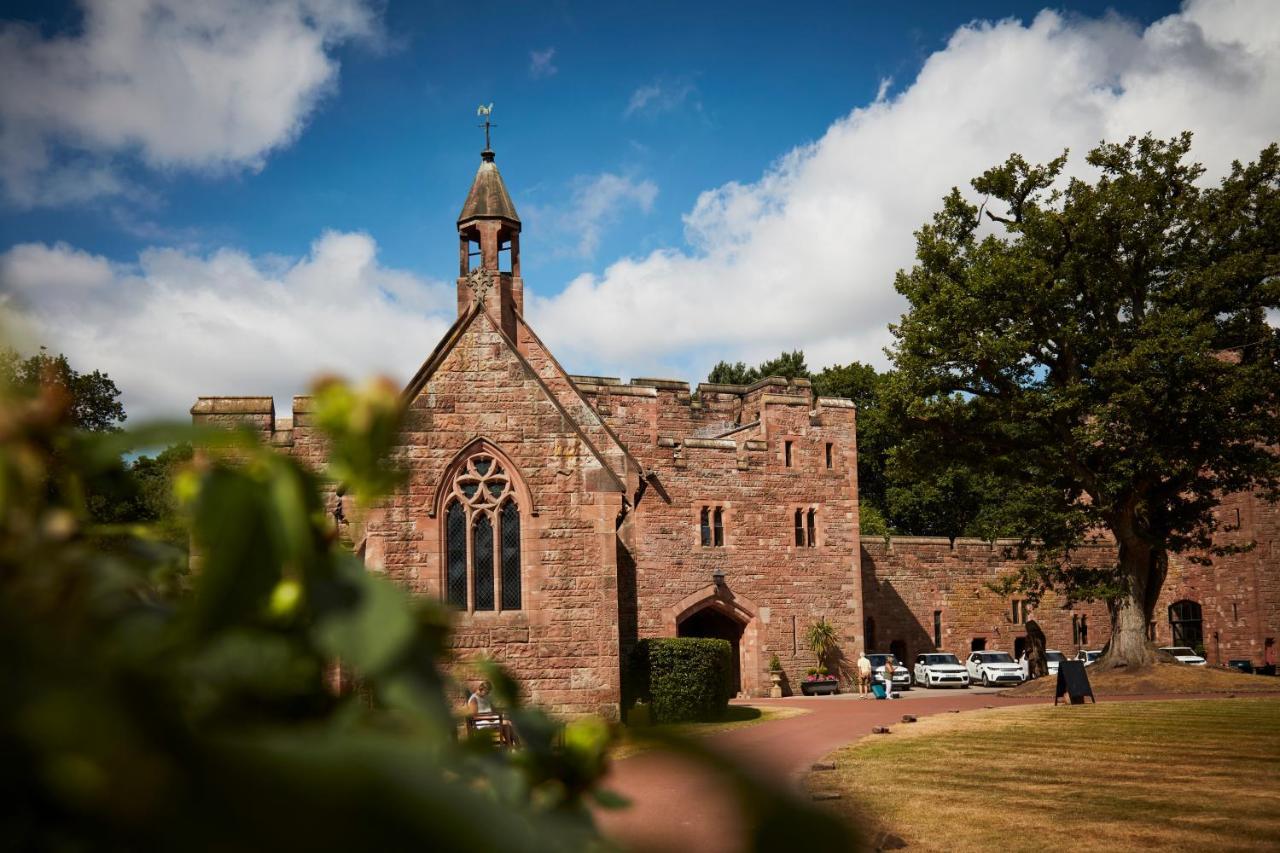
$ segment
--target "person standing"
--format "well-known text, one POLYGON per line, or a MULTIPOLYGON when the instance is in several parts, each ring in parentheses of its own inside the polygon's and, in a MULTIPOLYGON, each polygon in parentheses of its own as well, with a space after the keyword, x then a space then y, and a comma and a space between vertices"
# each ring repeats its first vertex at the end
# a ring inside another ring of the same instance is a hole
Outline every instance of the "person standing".
POLYGON ((857 668, 859 695, 866 696, 870 689, 872 673, 872 668, 871 663, 864 650, 857 661, 857 668))
POLYGON ((893 676, 895 671, 894 663, 894 659, 892 655, 886 656, 883 672, 886 699, 895 699, 894 692, 893 676))

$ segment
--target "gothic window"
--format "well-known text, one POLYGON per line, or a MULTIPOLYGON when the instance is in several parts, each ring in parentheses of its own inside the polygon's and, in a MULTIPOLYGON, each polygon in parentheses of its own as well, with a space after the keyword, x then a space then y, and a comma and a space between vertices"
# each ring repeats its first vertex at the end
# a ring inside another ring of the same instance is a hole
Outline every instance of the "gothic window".
POLYGON ((472 611, 519 610, 522 604, 520 544, 520 515, 512 481, 499 462, 492 455, 478 454, 469 458, 453 480, 445 517, 445 600, 453 608, 472 611))
POLYGON ((1189 600, 1180 600, 1169 606, 1169 619, 1172 631, 1173 646, 1185 646, 1194 649, 1203 643, 1202 618, 1202 608, 1197 602, 1189 600))
POLYGON ((705 506, 701 508, 700 519, 700 539, 702 547, 710 547, 712 543, 710 520, 710 508, 705 506))
POLYGON ((718 547, 723 546, 724 542, 723 507, 715 507, 713 513, 713 544, 718 547))
POLYGON ((833 469, 833 444, 829 442, 825 444, 825 449, 826 469, 833 469))
POLYGON ((816 509, 809 509, 807 515, 807 547, 816 547, 816 509))
POLYGON ((784 457, 785 467, 792 467, 793 451, 792 452, 793 442, 788 440, 789 441, 784 441, 784 457))
POLYGON ((804 522, 804 513, 803 509, 796 509, 794 514, 795 528, 795 545, 798 547, 804 547, 806 540, 804 522))

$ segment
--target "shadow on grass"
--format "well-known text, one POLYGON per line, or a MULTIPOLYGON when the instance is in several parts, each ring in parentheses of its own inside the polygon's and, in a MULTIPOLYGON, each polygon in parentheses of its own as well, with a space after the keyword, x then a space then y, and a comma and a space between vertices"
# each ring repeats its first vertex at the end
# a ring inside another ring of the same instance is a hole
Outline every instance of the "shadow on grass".
POLYGON ((762 709, 756 707, 741 705, 732 705, 728 707, 728 712, 721 718, 720 722, 743 722, 761 719, 763 715, 762 709))

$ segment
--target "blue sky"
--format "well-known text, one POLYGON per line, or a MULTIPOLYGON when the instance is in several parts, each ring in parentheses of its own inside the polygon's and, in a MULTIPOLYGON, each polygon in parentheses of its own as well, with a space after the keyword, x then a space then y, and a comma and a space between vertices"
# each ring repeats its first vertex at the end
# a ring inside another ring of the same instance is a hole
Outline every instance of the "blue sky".
POLYGON ((6 4, 0 18, 0 72, 32 94, 0 95, 0 286, 20 342, 43 341, 118 377, 133 411, 177 415, 196 393, 287 393, 320 368, 410 375, 449 319, 455 219, 483 146, 475 106, 493 101, 498 163, 525 224, 523 258, 531 319, 572 370, 699 379, 718 357, 753 359, 796 345, 812 352, 812 365, 859 359, 883 364, 884 326, 897 316, 891 271, 910 263, 910 235, 944 191, 1017 149, 1040 158, 1108 136, 1205 124, 1205 162, 1251 157, 1277 127, 1275 41, 1242 44, 1267 16, 1261 3, 1073 2, 1054 5, 1023 2, 780 5, 774 4, 466 4, 305 0, 211 3, 197 13, 180 0, 146 0, 136 20, 99 2, 6 4), (213 61, 164 63, 166 50, 190 50, 189 32, 229 42, 213 61), (1226 127, 1214 113, 1228 96, 1262 114, 1226 127), (792 312, 760 294, 767 288, 811 306, 792 312), (913 145, 925 169, 894 158, 913 145), (146 337, 171 317, 178 332, 146 337), (344 320, 343 291, 360 307, 344 320))

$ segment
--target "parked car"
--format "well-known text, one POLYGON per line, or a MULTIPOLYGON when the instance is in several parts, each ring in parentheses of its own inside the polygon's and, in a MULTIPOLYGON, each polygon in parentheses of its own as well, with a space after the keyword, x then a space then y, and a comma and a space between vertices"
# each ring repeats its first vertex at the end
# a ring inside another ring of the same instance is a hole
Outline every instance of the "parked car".
POLYGON ((1066 656, 1059 650, 1046 649, 1045 654, 1048 675, 1053 676, 1057 675, 1060 663, 1067 660, 1066 656))
POLYGON ((1086 667, 1092 665, 1102 654, 1102 650, 1082 650, 1078 651, 1075 660, 1083 662, 1086 667))
POLYGON ((978 651, 971 653, 966 665, 971 681, 980 681, 985 688, 995 684, 1020 684, 1024 681, 1021 665, 1006 652, 990 651, 978 651))
POLYGON ((916 683, 927 688, 938 687, 954 687, 969 688, 970 678, 968 672, 955 655, 947 653, 925 653, 917 656, 914 669, 914 679, 916 683))
POLYGON ((873 683, 884 683, 884 672, 886 660, 892 659, 894 663, 893 684, 893 689, 898 690, 910 689, 912 685, 912 680, 910 672, 896 656, 889 653, 873 653, 867 654, 872 666, 872 677, 873 683))
POLYGON ((1193 649, 1186 647, 1161 647, 1159 651, 1167 653, 1173 656, 1178 662, 1194 666, 1206 666, 1207 662, 1205 658, 1197 654, 1193 649))

